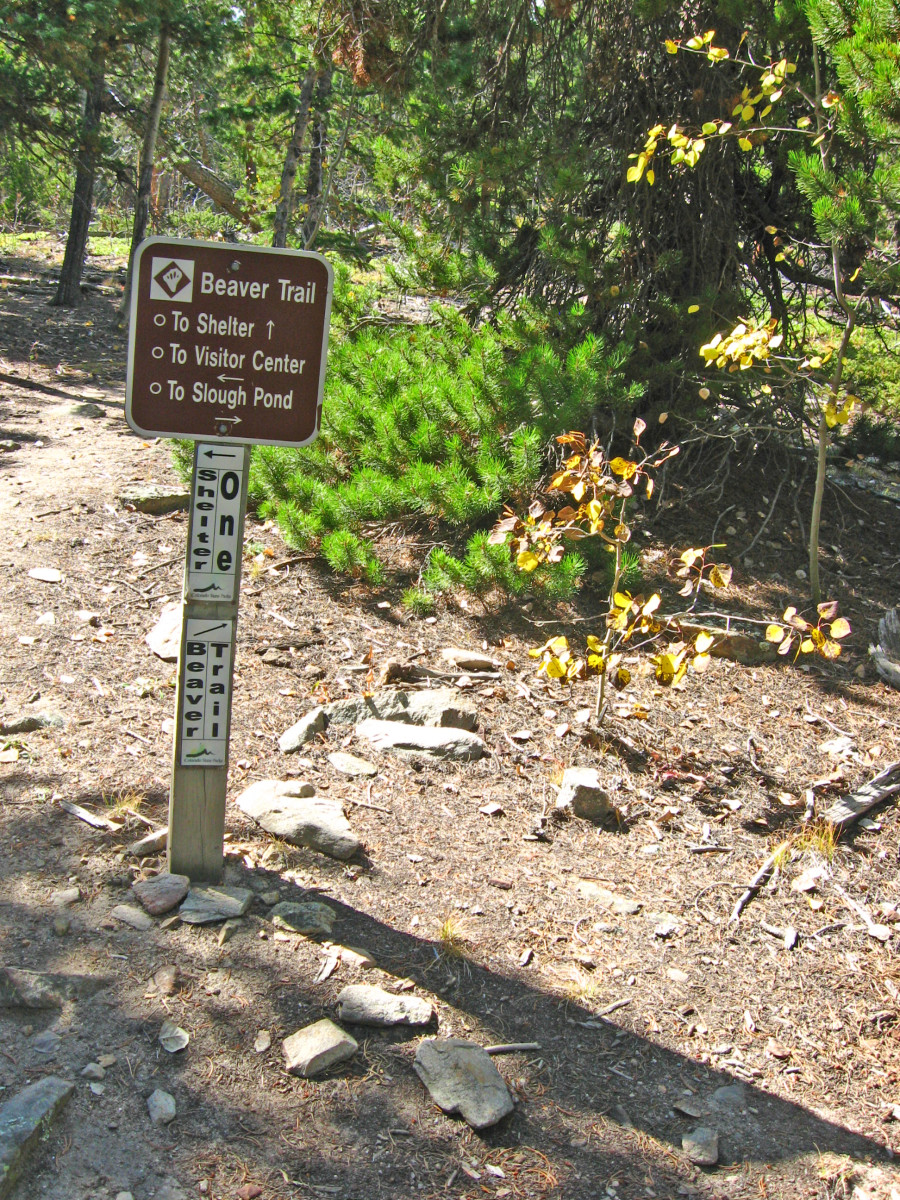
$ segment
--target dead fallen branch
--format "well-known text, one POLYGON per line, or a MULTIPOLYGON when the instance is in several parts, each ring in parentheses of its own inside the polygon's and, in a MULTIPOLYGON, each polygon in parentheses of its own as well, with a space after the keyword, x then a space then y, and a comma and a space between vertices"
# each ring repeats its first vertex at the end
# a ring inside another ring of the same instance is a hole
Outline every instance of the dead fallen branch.
POLYGON ((790 841, 785 841, 774 850, 765 861, 749 883, 746 889, 738 899, 731 914, 730 922, 737 922, 744 909, 769 879, 780 857, 790 847, 790 841))

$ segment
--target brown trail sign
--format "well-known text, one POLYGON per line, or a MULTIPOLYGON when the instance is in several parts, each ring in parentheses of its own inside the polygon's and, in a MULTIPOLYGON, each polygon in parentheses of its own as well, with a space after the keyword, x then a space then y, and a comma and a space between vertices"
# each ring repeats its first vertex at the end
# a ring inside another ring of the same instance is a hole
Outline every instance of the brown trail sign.
POLYGON ((152 237, 138 251, 132 300, 125 413, 130 427, 141 435, 185 438, 196 440, 186 557, 168 841, 169 869, 195 879, 216 880, 221 876, 232 688, 250 443, 302 446, 319 434, 333 279, 332 267, 320 255, 290 250, 152 237))

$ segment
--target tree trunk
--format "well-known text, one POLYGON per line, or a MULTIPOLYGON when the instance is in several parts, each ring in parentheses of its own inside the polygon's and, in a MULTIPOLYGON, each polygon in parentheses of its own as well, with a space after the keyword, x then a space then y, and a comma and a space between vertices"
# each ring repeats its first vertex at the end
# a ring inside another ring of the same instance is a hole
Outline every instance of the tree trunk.
POLYGON ((320 76, 317 84, 306 194, 307 212, 303 228, 303 242, 305 247, 310 240, 312 233, 319 225, 319 213, 323 199, 323 168, 327 155, 328 103, 332 88, 333 71, 330 67, 320 76))
POLYGON ((285 247, 289 222, 293 206, 293 193, 298 164, 308 122, 313 91, 317 77, 316 67, 309 67, 303 81, 292 133, 286 154, 281 178, 279 198, 276 206, 272 247, 285 247))
POLYGON ((124 318, 128 313, 132 287, 134 259, 138 248, 145 237, 149 216, 155 161, 156 144, 165 97, 170 57, 171 32, 168 26, 163 24, 160 34, 153 92, 148 111, 141 152, 140 169, 128 266, 124 293, 119 314, 124 318))
POLYGON ((100 53, 94 65, 87 91, 76 163, 76 173, 68 237, 57 292, 50 304, 76 308, 82 301, 81 282, 92 212, 93 193, 99 149, 98 138, 101 123, 105 88, 105 56, 100 53))

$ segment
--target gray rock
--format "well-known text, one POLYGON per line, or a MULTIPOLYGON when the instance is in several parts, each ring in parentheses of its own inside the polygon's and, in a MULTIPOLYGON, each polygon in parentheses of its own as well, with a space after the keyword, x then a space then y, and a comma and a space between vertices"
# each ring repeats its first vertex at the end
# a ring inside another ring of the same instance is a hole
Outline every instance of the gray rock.
POLYGON ((64 717, 53 711, 46 710, 40 712, 23 714, 19 714, 0 721, 0 735, 13 735, 29 733, 52 728, 63 728, 66 724, 64 717))
POLYGON ((352 830, 339 801, 317 796, 311 784, 294 781, 263 780, 246 789, 237 799, 237 805, 268 832, 293 844, 307 847, 341 860, 350 859, 360 848, 361 843, 352 830))
POLYGON ((287 1071, 292 1074, 307 1077, 315 1076, 353 1056, 358 1048, 358 1043, 349 1035, 328 1019, 323 1019, 298 1031, 284 1040, 283 1047, 287 1063, 287 1071))
POLYGON ((471 731, 452 727, 415 726, 395 721, 368 719, 357 726, 357 733, 366 738, 379 750, 391 750, 404 755, 422 755, 455 761, 476 761, 486 753, 483 740, 471 731))
POLYGON ((69 412, 74 416, 80 416, 93 418, 97 418, 106 416, 106 410, 99 405, 88 402, 84 402, 71 405, 69 412))
POLYGON ((47 1134, 56 1116, 72 1094, 74 1084, 52 1076, 48 1076, 29 1085, 0 1107, 0 1200, 7 1198, 22 1175, 30 1155, 47 1134))
POLYGON ((105 981, 97 977, 42 973, 14 967, 0 967, 0 1007, 19 1007, 37 1010, 45 1010, 62 1007, 67 1001, 86 998, 105 986, 105 981))
POLYGON ((90 1062, 84 1067, 80 1073, 81 1076, 89 1080, 101 1080, 105 1077, 106 1071, 98 1062, 90 1062))
POLYGON ((279 902, 280 898, 280 891, 273 889, 268 891, 260 893, 258 897, 261 903, 269 907, 271 907, 279 902))
POLYGON ((59 907, 65 907, 78 902, 81 898, 81 893, 79 887, 70 887, 72 888, 63 889, 52 893, 50 899, 52 904, 59 907))
POLYGON ((354 777, 369 777, 377 774, 377 767, 368 761, 342 751, 336 751, 328 755, 329 762, 341 773, 354 777))
POLYGON ((600 784, 598 771, 592 768, 569 768, 564 771, 562 782, 556 803, 556 811, 561 812, 570 812, 577 816, 590 820, 601 820, 609 816, 612 810, 609 794, 600 784))
POLYGON ((70 932, 71 926, 71 918, 67 916, 57 915, 53 920, 52 925, 54 934, 59 937, 64 937, 70 932))
POLYGON ((747 1104, 746 1087, 742 1082, 738 1082, 717 1088, 712 1094, 709 1101, 710 1107, 717 1110, 738 1109, 743 1107, 747 1104))
POLYGON ((62 1041, 61 1035, 52 1030, 46 1030, 32 1038, 29 1046, 33 1052, 41 1055, 47 1060, 55 1056, 58 1051, 62 1041))
POLYGON ((710 1128, 701 1126, 682 1136, 682 1147, 689 1161, 698 1166, 714 1166, 718 1161, 719 1152, 717 1132, 710 1128))
POLYGON ((178 987, 180 973, 177 964, 167 964, 158 968, 153 974, 152 981, 160 993, 164 995, 173 995, 178 987))
POLYGON ((186 490, 153 484, 145 484, 124 489, 118 497, 121 504, 147 514, 156 515, 187 509, 190 497, 186 490))
POLYGON ((498 663, 485 654, 456 647, 449 647, 441 650, 441 658, 446 662, 466 672, 497 671, 498 663))
POLYGON ((249 907, 254 895, 249 889, 222 885, 193 886, 181 907, 178 914, 186 924, 199 924, 210 923, 243 916, 249 907))
POLYGON ((435 1015, 432 1003, 413 995, 397 995, 372 985, 358 984, 344 987, 337 997, 338 1014, 341 1020, 349 1023, 385 1027, 400 1025, 421 1026, 429 1024, 435 1015))
POLYGON ((315 901, 304 902, 283 902, 275 905, 269 912, 269 916, 276 928, 285 929, 311 937, 330 936, 334 923, 337 919, 337 913, 326 904, 315 901))
POLYGON ((217 942, 219 946, 223 946, 234 937, 243 924, 243 921, 239 918, 232 918, 225 921, 220 930, 218 935, 217 942))
POLYGON ((114 907, 109 913, 109 917, 123 923, 140 932, 145 932, 153 927, 153 920, 147 913, 133 905, 122 904, 114 907))
POLYGON ((454 727, 472 730, 477 726, 478 711, 474 704, 453 688, 441 688, 410 693, 391 689, 380 690, 368 697, 356 697, 332 702, 323 707, 328 724, 358 724, 366 719, 395 720, 417 725, 454 727))
POLYGON ((166 1125, 175 1119, 178 1111, 174 1097, 169 1093, 161 1089, 156 1089, 147 1100, 147 1108, 152 1121, 156 1124, 166 1125))
POLYGON ((170 911, 183 901, 190 888, 190 878, 185 875, 164 872, 149 879, 135 881, 132 885, 132 890, 143 907, 154 916, 162 915, 170 911))
POLYGON ((635 915, 640 912, 643 906, 641 902, 617 894, 591 880, 578 880, 577 885, 577 891, 586 899, 595 900, 618 915, 635 915))
POLYGON ((145 638, 146 645, 163 661, 172 662, 177 661, 180 645, 182 614, 182 605, 179 601, 164 606, 157 622, 145 638))
POLYGON ((325 713, 322 707, 317 707, 303 717, 281 735, 279 739, 279 747, 283 753, 293 753, 309 742, 314 740, 319 733, 324 732, 326 725, 325 713))
POLYGON ((168 1176, 159 1186, 155 1191, 154 1200, 189 1200, 188 1194, 182 1186, 176 1181, 168 1176))
POLYGON ((480 1047, 461 1039, 443 1039, 426 1039, 419 1046, 413 1063, 414 1069, 437 1105, 448 1114, 459 1114, 475 1129, 489 1128, 513 1111, 513 1101, 504 1081, 490 1056, 480 1047))
POLYGON ((158 830, 152 831, 132 844, 128 849, 128 853, 136 857, 141 857, 153 855, 165 849, 167 845, 168 833, 168 826, 158 830))

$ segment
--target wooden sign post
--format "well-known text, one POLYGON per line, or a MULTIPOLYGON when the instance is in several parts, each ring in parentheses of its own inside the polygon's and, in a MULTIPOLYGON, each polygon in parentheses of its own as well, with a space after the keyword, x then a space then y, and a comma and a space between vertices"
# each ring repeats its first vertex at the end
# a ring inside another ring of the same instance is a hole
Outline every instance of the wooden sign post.
POLYGON ((302 446, 318 437, 333 281, 331 266, 317 254, 252 246, 153 238, 142 244, 136 260, 129 343, 126 420, 139 435, 194 439, 195 447, 185 568, 168 838, 169 869, 195 880, 218 881, 222 875, 225 805, 244 524, 250 463, 250 443, 302 446))

